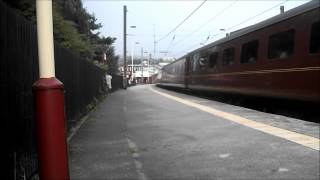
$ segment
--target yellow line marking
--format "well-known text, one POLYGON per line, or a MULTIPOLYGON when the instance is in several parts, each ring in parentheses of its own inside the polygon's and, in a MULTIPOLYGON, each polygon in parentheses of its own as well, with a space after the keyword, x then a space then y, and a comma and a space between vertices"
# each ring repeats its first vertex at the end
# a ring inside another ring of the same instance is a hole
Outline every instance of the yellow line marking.
POLYGON ((305 135, 290 131, 258 122, 241 117, 240 116, 225 112, 214 108, 199 104, 171 95, 158 91, 152 88, 150 88, 150 90, 156 93, 165 97, 176 101, 184 104, 198 109, 216 116, 227 120, 232 121, 237 123, 254 129, 260 131, 285 139, 315 150, 319 151, 320 141, 320 139, 305 135))

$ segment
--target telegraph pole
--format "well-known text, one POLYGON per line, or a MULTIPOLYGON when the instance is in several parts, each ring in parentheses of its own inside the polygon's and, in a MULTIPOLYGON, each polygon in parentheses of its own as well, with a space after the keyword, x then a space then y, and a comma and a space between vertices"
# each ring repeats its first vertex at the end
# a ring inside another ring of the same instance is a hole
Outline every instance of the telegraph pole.
POLYGON ((124 23, 123 32, 123 50, 124 66, 124 72, 123 87, 125 90, 127 87, 127 69, 126 65, 127 67, 126 56, 126 34, 127 36, 126 27, 126 19, 127 7, 125 6, 123 6, 124 20, 123 18, 124 23))

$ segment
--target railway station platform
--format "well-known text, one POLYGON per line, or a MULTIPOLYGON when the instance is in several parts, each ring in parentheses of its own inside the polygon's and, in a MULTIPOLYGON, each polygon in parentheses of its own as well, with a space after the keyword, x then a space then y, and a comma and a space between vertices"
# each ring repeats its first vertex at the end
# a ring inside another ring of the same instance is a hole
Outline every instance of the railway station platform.
POLYGON ((140 85, 112 93, 101 103, 71 135, 68 140, 69 148, 69 163, 71 179, 132 179, 143 180, 164 179, 168 180, 173 179, 274 179, 311 179, 318 180, 320 176, 319 155, 319 124, 286 117, 278 115, 269 114, 188 95, 162 89, 153 85, 140 85))

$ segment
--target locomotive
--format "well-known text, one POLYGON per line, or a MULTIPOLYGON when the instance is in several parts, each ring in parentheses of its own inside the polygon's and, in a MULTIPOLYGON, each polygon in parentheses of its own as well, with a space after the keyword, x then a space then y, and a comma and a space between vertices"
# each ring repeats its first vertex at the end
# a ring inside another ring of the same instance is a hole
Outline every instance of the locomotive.
POLYGON ((320 1, 314 0, 254 25, 232 32, 223 38, 193 51, 187 54, 175 61, 163 67, 158 77, 157 82, 158 85, 204 91, 228 93, 250 96, 285 99, 320 103, 320 1))

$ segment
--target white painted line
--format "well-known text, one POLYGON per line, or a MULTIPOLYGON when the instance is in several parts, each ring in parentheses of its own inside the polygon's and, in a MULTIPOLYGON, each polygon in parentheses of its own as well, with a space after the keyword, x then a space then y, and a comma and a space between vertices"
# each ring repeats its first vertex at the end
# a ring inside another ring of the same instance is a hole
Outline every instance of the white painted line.
POLYGON ((276 127, 271 126, 266 124, 247 119, 234 114, 228 113, 214 108, 199 104, 171 95, 161 92, 156 90, 151 87, 150 90, 158 94, 168 98, 184 104, 198 109, 216 116, 227 120, 232 121, 237 123, 254 129, 260 131, 285 139, 315 150, 319 151, 320 141, 320 139, 305 135, 290 131, 276 127))

